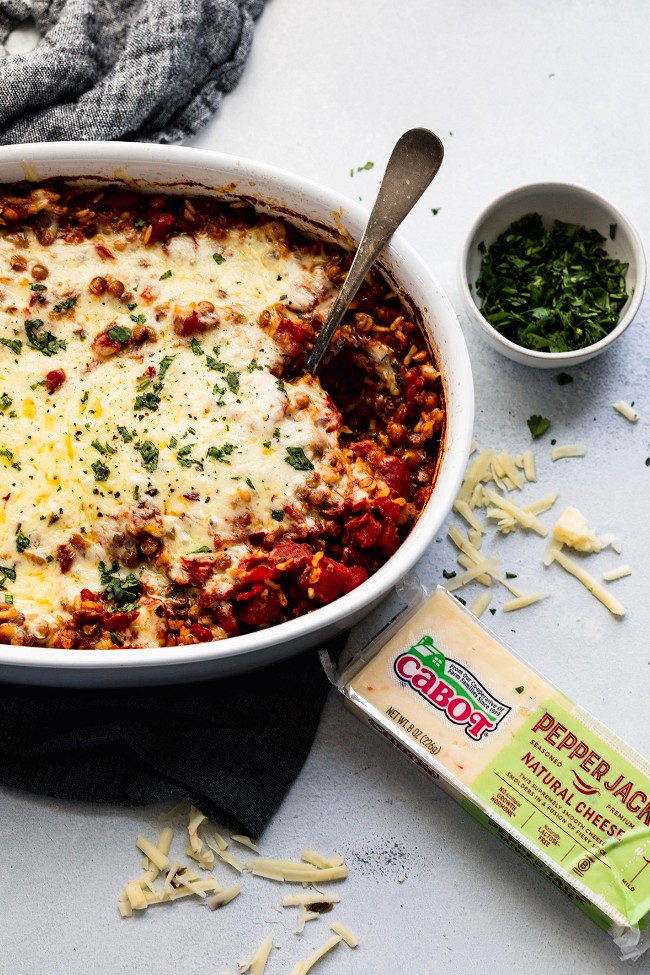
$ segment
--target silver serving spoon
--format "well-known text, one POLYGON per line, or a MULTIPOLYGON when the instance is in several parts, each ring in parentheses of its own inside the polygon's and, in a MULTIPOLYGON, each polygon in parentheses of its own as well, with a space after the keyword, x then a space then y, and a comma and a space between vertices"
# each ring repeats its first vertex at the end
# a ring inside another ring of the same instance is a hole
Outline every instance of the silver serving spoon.
POLYGON ((370 268, 395 231, 427 188, 439 169, 443 159, 444 149, 441 141, 435 134, 424 128, 415 128, 404 133, 397 142, 390 157, 379 192, 353 261, 342 287, 330 311, 304 367, 304 372, 315 375, 332 337, 370 268))

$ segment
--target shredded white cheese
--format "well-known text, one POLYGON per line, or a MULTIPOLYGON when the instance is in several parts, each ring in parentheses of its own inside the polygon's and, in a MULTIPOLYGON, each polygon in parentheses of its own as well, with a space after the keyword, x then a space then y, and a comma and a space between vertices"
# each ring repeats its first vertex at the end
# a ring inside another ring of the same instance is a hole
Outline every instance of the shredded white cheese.
POLYGON ((568 444, 553 447, 551 453, 551 460, 556 461, 560 459, 569 458, 581 457, 585 455, 587 451, 586 445, 576 444, 568 444))
POLYGON ((639 418, 639 414, 633 407, 633 406, 623 401, 619 401, 613 404, 613 408, 630 422, 635 424, 639 418))
POLYGON ((519 596, 505 603, 502 608, 504 612, 509 612, 518 610, 524 608, 544 599, 550 594, 546 592, 538 592, 532 594, 519 596))
POLYGON ((358 946, 359 942, 355 935, 344 925, 339 922, 333 922, 330 926, 330 928, 333 932, 341 937, 350 948, 355 948, 358 946))
POLYGON ((611 582, 630 575, 632 571, 631 567, 627 565, 623 565, 607 571, 603 573, 602 577, 604 581, 611 582))
POLYGON ((292 971, 292 975, 305 975, 328 953, 342 941, 341 935, 334 935, 318 949, 306 960, 298 962, 292 971))
POLYGON ((553 551, 552 561, 558 562, 566 571, 573 575, 608 609, 615 615, 621 617, 625 615, 626 611, 625 607, 613 596, 590 574, 585 570, 574 560, 558 549, 553 551))

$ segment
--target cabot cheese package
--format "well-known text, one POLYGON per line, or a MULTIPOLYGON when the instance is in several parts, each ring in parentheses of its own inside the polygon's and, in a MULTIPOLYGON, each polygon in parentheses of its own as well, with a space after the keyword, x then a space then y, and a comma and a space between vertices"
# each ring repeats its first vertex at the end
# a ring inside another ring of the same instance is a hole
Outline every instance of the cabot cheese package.
POLYGON ((650 918, 650 764, 523 661, 441 587, 401 615, 352 662, 337 683, 351 709, 450 793, 466 810, 540 872, 614 938, 623 958, 636 958, 649 946, 648 925, 650 918))

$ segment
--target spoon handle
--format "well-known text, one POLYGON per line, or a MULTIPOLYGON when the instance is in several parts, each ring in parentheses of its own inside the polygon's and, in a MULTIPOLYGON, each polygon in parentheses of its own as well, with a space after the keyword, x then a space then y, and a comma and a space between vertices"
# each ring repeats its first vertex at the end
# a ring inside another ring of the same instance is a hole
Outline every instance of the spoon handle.
POLYGON ((444 151, 442 143, 436 135, 424 128, 415 128, 404 133, 397 142, 390 157, 379 192, 350 269, 306 362, 304 372, 315 375, 332 337, 365 277, 389 239, 421 196, 436 174, 442 162, 444 151))

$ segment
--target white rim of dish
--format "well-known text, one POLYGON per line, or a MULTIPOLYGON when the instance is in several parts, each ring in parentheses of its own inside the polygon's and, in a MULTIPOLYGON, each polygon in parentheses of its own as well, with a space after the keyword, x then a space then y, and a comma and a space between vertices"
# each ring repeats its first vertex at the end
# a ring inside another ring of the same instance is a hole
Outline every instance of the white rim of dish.
POLYGON ((459 256, 458 269, 458 281, 460 290, 469 312, 488 335, 496 342, 521 355, 544 362, 557 362, 559 366, 568 359, 575 361, 577 357, 595 355, 612 343, 627 329, 639 310, 646 285, 646 257, 640 237, 626 216, 615 206, 599 194, 579 184, 568 182, 553 181, 525 184, 502 194, 486 205, 473 221, 464 237, 464 242, 459 256), (555 353, 529 349, 514 342, 504 336, 493 327, 482 314, 470 290, 467 272, 468 258, 479 227, 494 211, 511 201, 543 189, 568 190, 593 200, 614 216, 618 225, 623 227, 631 240, 633 249, 636 253, 637 279, 634 292, 623 315, 614 329, 602 339, 582 349, 555 353))
MULTIPOLYGON (((314 613, 322 626, 347 630, 350 625, 346 620, 385 596, 422 556, 431 539, 430 523, 442 521, 427 507, 397 552, 367 581, 377 580, 375 599, 363 591, 365 584, 304 616, 271 626, 267 629, 218 641, 186 646, 94 650, 0 646, 0 665, 21 668, 45 668, 59 671, 85 669, 100 671, 114 669, 189 666, 216 658, 242 657, 259 653, 284 642, 297 640, 314 630, 314 613), (256 646, 246 646, 254 637, 256 646)), ((370 212, 353 200, 327 187, 278 167, 223 153, 187 147, 149 145, 144 143, 88 142, 39 143, 0 147, 0 164, 12 161, 29 166, 38 166, 39 158, 51 168, 52 163, 74 162, 81 176, 92 178, 92 174, 83 172, 84 161, 98 153, 101 160, 120 166, 133 162, 145 164, 157 159, 172 164, 182 173, 184 163, 193 167, 204 163, 208 179, 210 169, 227 168, 235 171, 253 184, 263 178, 296 191, 308 190, 306 196, 317 197, 334 215, 352 217, 352 221, 364 227, 370 212)), ((473 417, 474 400, 471 364, 460 324, 446 294, 423 260, 399 234, 395 234, 384 251, 407 263, 414 276, 435 290, 457 328, 458 354, 457 382, 462 385, 467 409, 473 417)), ((438 502, 450 511, 463 475, 472 437, 472 426, 470 422, 463 442, 456 449, 455 469, 447 466, 438 502)), ((454 399, 454 393, 446 386, 446 400, 454 399)), ((156 180, 141 180, 152 186, 156 180)), ((68 179, 80 178, 70 175, 59 178, 68 179)), ((175 185, 184 185, 180 177, 175 185)), ((241 189, 234 194, 245 195, 241 189)))

